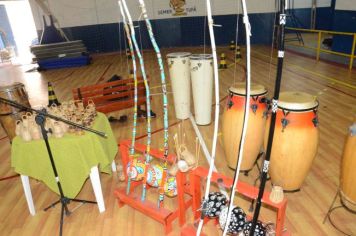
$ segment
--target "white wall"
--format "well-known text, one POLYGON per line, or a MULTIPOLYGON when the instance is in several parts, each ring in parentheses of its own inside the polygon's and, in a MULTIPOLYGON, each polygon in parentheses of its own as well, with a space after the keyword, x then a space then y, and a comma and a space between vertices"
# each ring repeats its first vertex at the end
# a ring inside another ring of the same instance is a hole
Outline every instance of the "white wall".
POLYGON ((337 0, 336 3, 335 9, 338 10, 343 10, 356 11, 356 0, 337 0))
MULTIPOLYGON (((114 23, 119 21, 120 17, 117 0, 46 0, 50 9, 57 19, 62 27, 68 27, 88 25, 114 23)), ((145 0, 145 2, 149 17, 152 19, 173 18, 174 17, 170 11, 172 11, 169 5, 170 0, 145 0)), ((241 13, 242 6, 236 0, 212 0, 212 11, 214 15, 234 14, 241 13)), ((258 13, 275 12, 275 0, 247 0, 247 8, 249 13, 258 13)), ((206 15, 206 0, 186 0, 187 16, 202 16, 206 15)), ((42 29, 42 13, 40 9, 37 5, 34 0, 29 0, 31 5, 37 29, 42 29)), ((140 11, 137 0, 127 0, 128 7, 132 15, 133 20, 137 20, 140 15, 140 11)), ((294 8, 310 8, 312 0, 294 0, 294 8)), ((331 0, 317 0, 317 7, 326 7, 330 6, 331 0)))
MULTIPOLYGON (((291 5, 294 5, 294 8, 308 8, 312 7, 312 0, 291 0, 291 5)), ((330 7, 331 5, 331 0, 316 0, 317 7, 330 7)))

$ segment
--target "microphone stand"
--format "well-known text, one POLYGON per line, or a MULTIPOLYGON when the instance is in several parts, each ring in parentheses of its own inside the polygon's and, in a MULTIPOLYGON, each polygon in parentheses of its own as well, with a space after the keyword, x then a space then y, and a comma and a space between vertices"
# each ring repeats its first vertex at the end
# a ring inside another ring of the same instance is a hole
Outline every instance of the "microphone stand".
POLYGON ((278 29, 279 27, 278 42, 278 59, 276 80, 275 85, 274 92, 274 96, 272 100, 272 112, 267 146, 265 160, 264 159, 261 175, 261 181, 258 195, 257 199, 256 206, 249 235, 254 236, 254 234, 262 203, 262 199, 264 192, 268 172, 274 134, 275 128, 277 109, 278 111, 278 102, 280 90, 282 75, 283 64, 284 54, 284 33, 286 21, 285 4, 285 0, 280 0, 279 9, 279 22, 278 29))
POLYGON ((53 203, 49 206, 44 209, 44 212, 51 208, 60 203, 61 205, 60 231, 59 234, 60 236, 62 235, 62 231, 64 219, 64 213, 67 217, 72 213, 69 210, 67 205, 72 201, 76 202, 85 203, 97 204, 98 202, 79 199, 75 199, 69 198, 64 195, 63 189, 61 185, 60 180, 54 160, 51 149, 48 139, 48 134, 52 130, 45 130, 45 125, 46 117, 59 121, 66 123, 66 124, 74 126, 79 128, 85 130, 92 132, 102 137, 106 137, 106 134, 102 132, 94 130, 67 120, 47 113, 46 109, 38 110, 25 106, 14 101, 3 98, 0 97, 0 102, 2 102, 10 105, 24 111, 30 111, 36 113, 35 122, 40 126, 42 135, 44 140, 51 164, 60 195, 60 199, 53 203))

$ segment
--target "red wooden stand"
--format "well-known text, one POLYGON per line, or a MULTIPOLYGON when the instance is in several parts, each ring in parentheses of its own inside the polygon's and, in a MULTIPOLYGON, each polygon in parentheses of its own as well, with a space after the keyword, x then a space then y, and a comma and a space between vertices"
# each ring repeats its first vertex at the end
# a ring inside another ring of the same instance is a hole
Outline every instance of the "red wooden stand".
MULTIPOLYGON (((200 213, 199 209, 201 206, 202 195, 201 190, 201 180, 204 179, 205 180, 208 174, 208 170, 202 167, 198 167, 194 170, 190 172, 190 183, 192 198, 193 200, 192 207, 194 218, 194 220, 198 220, 200 217, 200 213)), ((269 198, 270 193, 265 190, 262 200, 264 204, 276 210, 277 215, 276 218, 276 236, 286 236, 291 234, 283 230, 285 215, 287 204, 286 197, 282 202, 277 204, 270 201, 269 198)), ((258 188, 252 186, 246 183, 239 181, 237 185, 237 189, 240 194, 250 199, 256 199, 258 195, 258 188)), ((214 171, 212 176, 211 181, 217 183, 219 178, 223 180, 223 185, 227 188, 231 188, 233 183, 233 179, 217 173, 214 171)), ((181 235, 187 236, 191 236, 196 235, 196 229, 192 226, 187 226, 181 230, 181 235)), ((205 223, 209 220, 206 218, 205 223)))
MULTIPOLYGON (((132 192, 137 187, 142 186, 142 181, 131 181, 131 187, 130 192, 127 196, 126 192, 126 188, 117 189, 114 193, 118 200, 119 208, 126 204, 150 217, 155 220, 163 224, 166 235, 172 230, 172 222, 177 218, 179 218, 179 223, 182 227, 185 223, 185 213, 188 208, 192 205, 192 199, 190 196, 188 201, 183 198, 185 194, 191 195, 189 193, 189 185, 186 180, 186 177, 184 173, 178 171, 176 176, 177 186, 177 190, 178 208, 172 211, 167 209, 163 207, 159 208, 157 206, 157 202, 151 202, 147 200, 143 202, 141 200, 141 196, 138 195, 132 192)), ((129 162, 129 149, 131 142, 130 140, 125 140, 120 142, 120 150, 122 159, 122 163, 125 170, 129 162)), ((152 149, 150 153, 151 156, 158 159, 163 159, 163 152, 156 150, 152 149)), ((135 150, 139 152, 144 153, 146 149, 146 146, 141 144, 135 143, 135 150)), ((168 155, 168 160, 171 164, 175 159, 175 155, 168 155)), ((126 171, 124 171, 126 179, 127 181, 127 175, 126 171)), ((147 190, 149 187, 147 185, 147 190)))

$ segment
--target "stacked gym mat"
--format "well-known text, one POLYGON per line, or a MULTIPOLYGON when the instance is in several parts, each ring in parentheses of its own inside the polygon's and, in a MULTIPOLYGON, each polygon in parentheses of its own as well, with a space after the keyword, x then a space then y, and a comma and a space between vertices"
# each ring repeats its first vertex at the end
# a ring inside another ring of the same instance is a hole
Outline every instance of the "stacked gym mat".
POLYGON ((90 63, 90 59, 89 55, 85 46, 81 40, 77 40, 75 41, 71 41, 31 46, 30 49, 34 56, 33 61, 38 63, 39 67, 38 69, 54 69, 59 68, 74 67, 86 65, 90 63))

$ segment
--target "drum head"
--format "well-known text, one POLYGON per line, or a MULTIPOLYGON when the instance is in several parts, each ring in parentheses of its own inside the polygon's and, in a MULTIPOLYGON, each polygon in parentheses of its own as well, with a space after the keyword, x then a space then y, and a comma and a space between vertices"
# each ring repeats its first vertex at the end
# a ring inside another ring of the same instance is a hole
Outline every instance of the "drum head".
MULTIPOLYGON (((229 93, 230 92, 237 95, 244 96, 246 95, 246 91, 245 89, 246 83, 244 82, 238 82, 234 87, 230 87, 229 89, 229 93)), ((251 96, 255 96, 262 95, 266 94, 267 92, 266 88, 262 85, 254 83, 251 83, 250 90, 251 88, 251 96)))
POLYGON ((7 92, 12 91, 18 88, 22 88, 20 87, 24 88, 25 86, 24 84, 17 82, 14 83, 10 85, 4 86, 0 86, 0 93, 3 92, 7 92))
POLYGON ((188 57, 192 54, 188 52, 174 52, 176 53, 171 53, 167 54, 167 58, 183 58, 188 57))
POLYGON ((190 56, 190 60, 212 60, 213 57, 212 54, 193 54, 190 56))
POLYGON ((315 97, 307 93, 296 91, 290 91, 286 92, 281 92, 280 95, 278 103, 278 107, 284 109, 294 111, 306 111, 311 110, 317 107, 319 103, 315 97))

